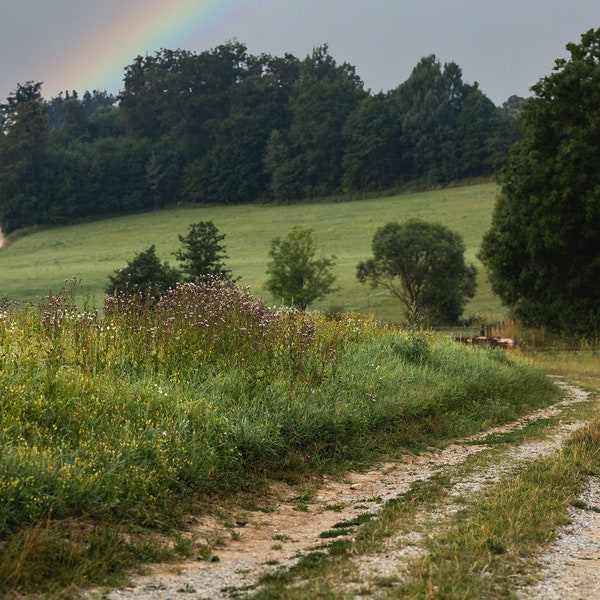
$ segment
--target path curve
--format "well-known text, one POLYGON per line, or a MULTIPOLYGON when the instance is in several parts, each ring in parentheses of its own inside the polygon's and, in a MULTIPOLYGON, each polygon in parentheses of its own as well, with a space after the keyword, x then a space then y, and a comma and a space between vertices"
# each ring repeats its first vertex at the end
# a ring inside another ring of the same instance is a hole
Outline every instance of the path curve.
MULTIPOLYGON (((225 600, 230 598, 226 589, 254 586, 260 575, 275 568, 293 565, 303 553, 324 542, 319 535, 340 521, 352 519, 366 512, 378 512, 387 501, 407 491, 416 481, 428 479, 443 468, 461 464, 471 456, 490 447, 476 442, 489 435, 521 429, 532 421, 558 415, 568 406, 590 399, 586 392, 559 382, 565 391, 565 398, 551 407, 537 411, 514 422, 469 437, 440 450, 404 458, 401 462, 383 464, 366 473, 349 472, 343 482, 326 479, 305 508, 293 489, 279 484, 273 490, 268 509, 252 511, 235 511, 232 522, 226 527, 221 519, 202 517, 190 519, 190 534, 199 540, 221 538, 223 544, 216 549, 211 561, 192 559, 179 564, 151 566, 148 574, 133 579, 131 586, 95 596, 93 592, 88 597, 102 596, 111 600, 167 600, 188 592, 198 599, 225 600)), ((383 574, 386 569, 396 573, 419 549, 416 541, 412 550, 400 549, 398 553, 359 558, 359 569, 366 579, 383 574)), ((514 460, 532 460, 556 450, 564 440, 581 423, 560 425, 551 439, 529 442, 511 449, 514 460)), ((566 600, 586 597, 579 595, 548 595, 550 588, 540 588, 540 596, 526 594, 535 590, 521 590, 523 599, 537 598, 566 600)), ((502 473, 499 467, 494 474, 480 474, 480 479, 489 483, 489 477, 500 477, 502 473)), ((579 537, 587 526, 583 523, 577 530, 579 537)), ((554 574, 566 571, 562 565, 558 569, 554 565, 554 574)), ((571 576, 571 590, 574 582, 578 575, 574 572, 571 576)), ((478 486, 477 482, 463 482, 463 485, 478 486)), ((596 558, 593 564, 595 570, 599 565, 596 558)))

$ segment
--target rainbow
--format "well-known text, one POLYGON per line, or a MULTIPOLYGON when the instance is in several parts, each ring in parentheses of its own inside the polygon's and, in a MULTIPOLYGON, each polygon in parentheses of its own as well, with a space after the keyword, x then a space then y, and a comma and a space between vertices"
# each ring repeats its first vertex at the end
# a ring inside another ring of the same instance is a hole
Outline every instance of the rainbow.
MULTIPOLYGON (((86 90, 106 90, 112 94, 121 90, 125 68, 139 55, 151 54, 162 48, 176 49, 207 50, 236 36, 220 37, 269 0, 168 0, 145 0, 134 7, 123 10, 109 28, 102 27, 80 39, 77 51, 73 52, 74 57, 66 61, 62 60, 51 69, 57 76, 48 78, 65 82, 58 91, 75 89, 81 93, 86 90)), ((44 87, 45 97, 48 91, 44 87)))

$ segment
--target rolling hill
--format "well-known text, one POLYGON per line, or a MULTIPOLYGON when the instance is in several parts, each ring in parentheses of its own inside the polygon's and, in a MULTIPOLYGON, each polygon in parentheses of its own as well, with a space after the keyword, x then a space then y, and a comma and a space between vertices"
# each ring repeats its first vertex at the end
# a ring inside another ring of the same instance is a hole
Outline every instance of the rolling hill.
POLYGON ((295 225, 312 228, 318 248, 326 255, 336 255, 334 272, 341 290, 312 308, 324 311, 333 306, 361 312, 372 310, 377 317, 396 320, 401 318, 401 308, 397 300, 388 297, 385 292, 361 285, 355 277, 356 264, 371 255, 370 243, 376 229, 389 221, 401 221, 413 217, 439 222, 460 233, 465 240, 467 262, 474 262, 479 268, 477 296, 467 306, 465 317, 473 315, 492 321, 503 318, 505 311, 492 293, 481 265, 476 257, 482 237, 489 225, 498 188, 495 184, 489 183, 372 199, 342 202, 333 201, 272 206, 257 205, 174 208, 69 226, 25 232, 10 237, 0 252, 0 294, 12 300, 33 301, 51 291, 57 294, 73 277, 79 281, 78 297, 89 305, 101 308, 109 274, 122 267, 136 254, 155 244, 158 256, 173 265, 177 264, 172 254, 180 247, 178 235, 187 233, 189 223, 212 220, 220 232, 226 235, 227 266, 254 295, 276 303, 263 288, 271 238, 285 235, 295 225))

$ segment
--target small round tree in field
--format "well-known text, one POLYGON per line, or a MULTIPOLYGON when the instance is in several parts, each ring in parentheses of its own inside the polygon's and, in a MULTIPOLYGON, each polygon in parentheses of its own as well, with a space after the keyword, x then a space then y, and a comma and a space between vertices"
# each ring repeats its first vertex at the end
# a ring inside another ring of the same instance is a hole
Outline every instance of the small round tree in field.
POLYGON ((286 305, 304 310, 314 301, 322 298, 336 290, 333 285, 336 277, 330 272, 335 263, 335 256, 316 258, 316 251, 312 229, 295 226, 284 239, 279 237, 272 240, 269 255, 271 260, 267 266, 267 277, 266 288, 272 293, 275 298, 281 298, 286 305))
POLYGON ((488 270, 493 289, 520 320, 527 325, 543 326, 552 331, 588 334, 600 332, 600 28, 583 34, 580 44, 568 44, 570 58, 557 60, 552 74, 540 80, 532 89, 536 95, 525 104, 523 111, 523 139, 512 148, 509 160, 501 175, 501 194, 498 198, 491 226, 482 243, 480 257, 488 270))
POLYGON ((134 256, 132 260, 127 262, 127 266, 116 271, 115 275, 109 277, 110 282, 106 289, 107 294, 116 294, 123 293, 127 294, 140 292, 156 295, 160 295, 177 284, 180 276, 179 271, 171 266, 166 262, 161 262, 156 253, 154 244, 146 250, 134 256))
POLYGON ((402 224, 390 222, 377 230, 372 241, 373 258, 360 262, 357 268, 357 277, 363 283, 370 283, 372 287, 384 287, 404 305, 406 318, 412 326, 417 326, 456 323, 462 314, 468 298, 473 297, 476 287, 476 267, 465 264, 464 255, 465 247, 461 236, 442 225, 413 219, 402 224))

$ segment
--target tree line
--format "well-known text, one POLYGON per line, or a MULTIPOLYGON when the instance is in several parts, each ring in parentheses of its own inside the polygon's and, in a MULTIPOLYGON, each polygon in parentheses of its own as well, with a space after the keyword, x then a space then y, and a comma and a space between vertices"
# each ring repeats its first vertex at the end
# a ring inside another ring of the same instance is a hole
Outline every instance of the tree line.
POLYGON ((338 64, 324 44, 302 60, 292 56, 251 55, 243 43, 231 42, 201 53, 163 49, 151 55, 137 57, 125 70, 122 93, 115 97, 105 92, 67 93, 44 101, 41 82, 21 84, 0 107, 0 224, 5 232, 40 224, 64 224, 81 218, 152 209, 175 204, 234 204, 261 201, 291 202, 334 194, 380 191, 418 182, 429 186, 463 178, 489 176, 505 163, 510 145, 520 137, 520 110, 524 100, 513 96, 499 108, 474 84, 463 83, 461 69, 454 63, 442 63, 433 55, 422 58, 406 81, 386 93, 368 92, 352 64, 338 64))

